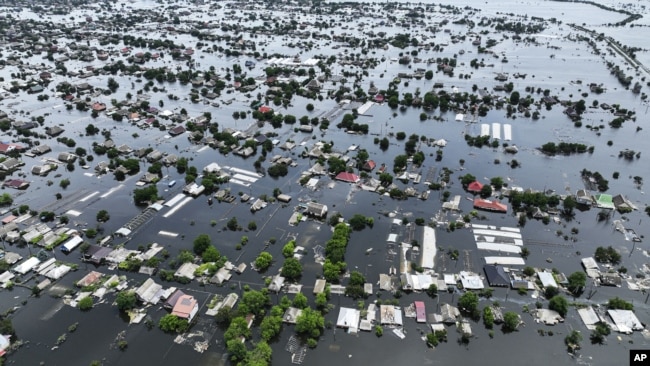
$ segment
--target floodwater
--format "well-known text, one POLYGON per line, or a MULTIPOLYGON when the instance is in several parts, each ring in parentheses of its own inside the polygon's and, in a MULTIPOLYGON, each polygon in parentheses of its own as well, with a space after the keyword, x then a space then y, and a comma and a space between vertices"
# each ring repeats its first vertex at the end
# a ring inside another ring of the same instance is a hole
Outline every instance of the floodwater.
MULTIPOLYGON (((569 31, 561 26, 549 26, 540 45, 517 43, 504 39, 495 48, 495 53, 506 56, 509 62, 472 52, 469 42, 452 44, 447 33, 436 33, 435 43, 450 42, 443 53, 422 51, 421 58, 458 56, 459 65, 480 57, 495 66, 476 70, 460 67, 458 73, 471 73, 470 79, 435 74, 433 81, 420 80, 401 81, 400 92, 429 91, 434 80, 444 82, 444 89, 470 92, 474 84, 491 90, 496 72, 526 73, 526 79, 510 79, 522 95, 525 87, 549 89, 563 99, 579 99, 590 83, 607 85, 607 93, 585 97, 588 105, 595 99, 637 111, 637 122, 627 121, 621 129, 603 128, 597 131, 574 127, 559 106, 540 110, 542 118, 536 121, 519 114, 508 120, 504 110, 492 110, 476 124, 454 121, 455 112, 428 112, 429 120, 419 121, 420 109, 392 110, 386 105, 375 105, 356 122, 369 124, 368 136, 349 135, 337 129, 335 119, 325 133, 304 134, 287 125, 277 130, 265 125, 259 132, 277 132, 282 143, 290 138, 300 145, 288 154, 276 148, 270 155, 290 155, 297 163, 282 180, 265 176, 248 188, 231 182, 223 185, 236 194, 271 195, 275 187, 294 197, 290 206, 274 204, 252 215, 248 205, 239 202, 207 204, 205 196, 195 199, 167 218, 163 210, 124 243, 130 250, 157 241, 174 256, 180 250, 191 248, 193 238, 202 233, 210 234, 213 244, 234 263, 249 263, 264 249, 277 260, 266 274, 275 274, 281 265, 281 247, 292 238, 305 247, 303 292, 311 298, 311 286, 322 270, 313 260, 314 247, 324 246, 331 234, 328 224, 308 221, 294 227, 287 225, 296 202, 314 200, 328 204, 330 213, 339 212, 346 218, 358 213, 374 217, 374 228, 352 234, 346 257, 349 268, 363 273, 372 284, 398 262, 387 260, 386 236, 395 229, 384 213, 394 212, 398 218, 431 220, 441 208, 440 196, 434 191, 428 200, 397 201, 338 182, 328 188, 329 179, 323 178, 316 192, 299 186, 299 177, 314 161, 298 156, 316 140, 334 141, 334 150, 344 152, 352 144, 367 149, 372 159, 392 169, 394 157, 403 153, 403 143, 392 138, 389 150, 382 152, 372 140, 398 132, 448 140, 441 162, 434 161, 437 148, 424 145, 420 147, 426 156, 421 172, 446 167, 454 170, 448 192, 466 197, 457 178, 469 172, 483 181, 500 175, 511 185, 570 194, 583 187, 580 170, 600 171, 609 181, 609 194, 624 194, 642 210, 627 215, 626 225, 642 237, 647 235, 644 188, 635 186, 631 177, 647 175, 647 103, 619 85, 603 65, 603 61, 584 44, 563 38, 569 31), (481 123, 512 123, 513 141, 520 148, 518 155, 506 155, 501 148, 471 148, 464 142, 464 134, 478 135, 481 123), (593 154, 552 157, 540 155, 536 149, 547 141, 578 142, 595 146, 593 154), (229 232, 223 227, 234 216, 245 229, 251 220, 257 223, 257 231, 229 232), (616 157, 626 147, 642 152, 641 158, 630 162, 616 157), (242 235, 249 236, 249 243, 240 250, 235 249, 242 235), (516 159, 522 166, 513 170, 506 162, 516 159), (160 230, 179 234, 175 239, 160 234, 160 230), (265 241, 274 236, 278 242, 265 248, 265 241), (618 180, 610 178, 615 171, 622 173, 618 180)), ((9 357, 8 364, 85 365, 100 359, 107 365, 175 365, 182 363, 197 365, 228 364, 220 330, 204 314, 193 328, 193 340, 208 341, 209 349, 201 355, 188 344, 173 343, 175 337, 141 324, 129 325, 112 303, 112 293, 87 313, 61 304, 55 290, 69 288, 90 269, 112 274, 109 269, 81 264, 78 271, 66 276, 38 298, 30 297, 30 290, 18 287, 0 294, 1 308, 18 307, 11 319, 19 337, 28 343, 9 357), (76 322, 80 325, 54 350, 57 338, 76 322), (129 344, 127 351, 119 351, 114 344, 121 335, 129 344)), ((471 323, 475 336, 468 345, 459 345, 455 327, 448 327, 449 341, 432 350, 420 339, 429 329, 405 318, 406 339, 401 340, 386 328, 381 339, 371 333, 347 334, 340 329, 326 329, 316 349, 308 351, 304 364, 316 365, 372 363, 378 365, 520 364, 543 365, 613 365, 627 362, 628 350, 650 347, 642 335, 609 335, 606 345, 590 345, 586 329, 572 308, 563 324, 552 327, 536 324, 529 314, 521 314, 526 326, 511 335, 496 330, 492 339, 481 323, 471 323), (580 330, 585 338, 577 358, 567 354, 563 337, 573 329, 580 330), (554 332, 553 336, 539 336, 538 329, 554 332)), ((114 232, 141 210, 132 204, 132 192, 137 175, 119 183, 111 175, 96 177, 76 165, 74 172, 66 172, 63 166, 47 178, 31 177, 32 185, 27 193, 14 195, 17 203, 62 214, 71 208, 82 213, 70 220, 81 227, 94 227, 96 212, 108 209, 112 219, 100 225, 106 234, 114 232), (71 184, 65 191, 57 188, 61 178, 70 178, 71 184), (61 192, 64 199, 55 202, 54 193, 61 192)), ((567 274, 581 270, 580 258, 591 255, 597 246, 612 246, 619 250, 631 275, 640 273, 647 258, 645 242, 634 245, 613 229, 612 221, 596 221, 597 209, 577 213, 572 221, 554 225, 529 220, 521 231, 531 253, 526 265, 556 269, 567 274), (571 242, 556 233, 568 234, 573 227, 580 229, 571 242)), ((102 116, 94 120, 86 113, 66 110, 60 100, 38 103, 33 96, 21 94, 18 106, 9 106, 10 100, 3 101, 3 109, 25 119, 46 113, 47 124, 62 124, 79 145, 91 152, 92 142, 104 142, 103 136, 80 136, 88 123, 110 131, 113 140, 136 148, 149 146, 192 158, 190 164, 200 169, 212 162, 252 170, 255 156, 247 160, 190 144, 183 136, 170 138, 162 130, 141 130, 102 116)), ((635 33, 602 25, 622 20, 623 16, 582 4, 514 1, 492 3, 465 1, 471 7, 481 9, 481 15, 494 16, 502 12, 556 19, 592 27, 628 44, 647 41, 635 33)), ((216 108, 183 100, 192 87, 175 83, 149 99, 154 107, 162 99, 167 110, 186 108, 190 117, 209 111, 221 127, 258 130, 251 117, 233 121, 231 113, 248 109, 249 100, 239 94, 223 95, 222 100, 233 98, 233 103, 216 108), (182 97, 178 102, 166 99, 168 92, 182 97)), ((478 251, 468 229, 448 233, 442 226, 436 230, 439 250, 436 272, 443 273, 471 270, 482 274, 483 256, 494 254, 478 251), (460 261, 443 260, 443 251, 452 247, 463 253, 460 261)), ((223 287, 172 284, 195 296, 203 307, 216 293, 241 292, 244 285, 259 289, 264 285, 260 275, 248 270, 223 287)), ((638 318, 646 324, 650 314, 645 294, 624 288, 598 288, 591 299, 579 298, 579 302, 602 303, 615 295, 633 302, 638 318)), ((400 50, 388 50, 384 61, 362 81, 365 90, 372 80, 381 90, 400 72, 410 72, 409 67, 390 61, 400 50)), ((333 99, 315 103, 315 111, 306 112, 306 100, 297 96, 283 114, 319 117, 339 107, 333 99)), ((278 36, 270 39, 268 49, 287 54, 302 52, 303 59, 319 54, 338 54, 331 44, 319 43, 313 51, 298 51, 278 36)), ((525 304, 533 308, 537 299, 496 288, 493 298, 507 309, 521 313, 525 304)), ((442 293, 433 301, 424 294, 405 294, 399 301, 403 307, 415 300, 424 300, 430 313, 443 303, 456 303, 459 294, 442 293)), ((284 349, 292 330, 287 325, 280 338, 272 342, 274 365, 290 365, 290 355, 284 349)), ((169 188, 168 181, 185 179, 171 166, 158 186, 161 197, 168 200, 182 191, 182 183, 169 188)), ((119 100, 143 87, 134 77, 122 76, 116 78, 121 87, 113 97, 119 100)), ((249 59, 205 56, 198 59, 202 67, 224 68, 249 59)), ((612 116, 590 107, 583 118, 583 126, 607 125, 612 116)), ((482 225, 517 226, 516 216, 486 213, 482 225)), ((333 295, 330 302, 336 306, 325 318, 335 323, 339 306, 357 307, 357 301, 333 295)), ((156 305, 147 310, 154 323, 166 312, 156 305)), ((79 264, 78 252, 65 256, 57 251, 56 259, 79 264)), ((84 81, 104 87, 108 76, 94 76, 84 81)), ((143 275, 128 274, 130 285, 137 286, 147 278, 143 275)), ((70 149, 50 139, 53 155, 70 149)), ((466 26, 449 23, 451 34, 467 32, 466 26)), ((133 8, 156 6, 154 1, 129 2, 133 8)), ((184 66, 163 58, 150 66, 184 66)), ((361 69, 334 65, 333 74, 361 69)), ((174 42, 195 43, 189 35, 178 35, 174 42)), ((471 202, 461 199, 462 214, 471 211, 471 202)), ((262 76, 264 66, 261 62, 249 73, 262 76)), ((368 297, 366 303, 391 296, 385 293, 368 297)), ((26 160, 26 171, 39 162, 39 157, 26 160)), ((30 248, 6 247, 27 256, 30 248)), ((398 32, 403 30, 377 26, 376 31, 398 32)), ((7 67, 0 74, 9 80, 12 69, 7 67)), ((397 229, 403 239, 408 229, 402 226, 397 229)), ((640 52, 638 60, 648 59, 647 53, 640 52)), ((92 166, 107 157, 96 156, 92 166)), ((433 21, 448 17, 435 13, 433 21)), ((421 190, 427 188, 421 183, 412 187, 421 190)), ((450 221, 460 215, 446 214, 450 221)), ((271 296, 276 303, 283 294, 271 296)), ((375 21, 370 16, 362 20, 368 23, 375 21)), ((378 59, 385 51, 375 50, 378 59)), ((502 40, 497 32, 490 36, 502 40)), ((149 166, 143 161, 141 172, 149 166)))

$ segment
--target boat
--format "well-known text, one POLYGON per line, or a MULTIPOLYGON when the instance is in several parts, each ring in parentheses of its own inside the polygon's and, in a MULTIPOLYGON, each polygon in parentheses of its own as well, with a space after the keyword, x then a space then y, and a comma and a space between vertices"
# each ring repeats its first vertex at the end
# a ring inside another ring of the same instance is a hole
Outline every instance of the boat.
POLYGON ((368 254, 373 250, 372 246, 370 249, 369 247, 366 251, 366 254, 368 254))

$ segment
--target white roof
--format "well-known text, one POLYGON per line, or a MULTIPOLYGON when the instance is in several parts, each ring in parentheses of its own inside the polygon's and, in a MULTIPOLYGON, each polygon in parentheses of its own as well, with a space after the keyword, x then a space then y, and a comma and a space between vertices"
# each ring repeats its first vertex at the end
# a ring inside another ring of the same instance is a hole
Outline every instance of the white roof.
POLYGON ((426 269, 432 269, 434 266, 435 258, 437 250, 436 241, 435 229, 434 229, 425 225, 424 229, 422 245, 421 266, 426 269))
POLYGON ((508 257, 492 256, 488 256, 490 257, 485 257, 485 260, 487 264, 493 264, 514 265, 525 265, 525 262, 523 258, 517 257, 508 257))
POLYGON ((542 283, 543 287, 552 287, 559 288, 559 287, 554 278, 552 273, 548 272, 538 272, 537 274, 539 278, 542 283))
POLYGON ((468 289, 472 290, 483 289, 484 285, 483 281, 480 276, 468 272, 460 271, 460 280, 462 284, 464 289, 468 289))
POLYGON ((644 328, 642 324, 636 316, 633 311, 629 310, 608 310, 607 312, 618 329, 619 332, 624 333, 631 333, 632 330, 643 330, 644 328))
POLYGON ((30 257, 15 267, 14 268, 14 272, 16 272, 20 274, 25 274, 31 270, 41 262, 38 258, 34 257, 30 257))
POLYGON ((456 280, 455 275, 451 274, 444 274, 444 281, 446 285, 454 285, 456 284, 456 280))
POLYGON ((341 306, 337 320, 337 327, 357 329, 359 325, 360 317, 360 311, 352 308, 342 307, 341 306))

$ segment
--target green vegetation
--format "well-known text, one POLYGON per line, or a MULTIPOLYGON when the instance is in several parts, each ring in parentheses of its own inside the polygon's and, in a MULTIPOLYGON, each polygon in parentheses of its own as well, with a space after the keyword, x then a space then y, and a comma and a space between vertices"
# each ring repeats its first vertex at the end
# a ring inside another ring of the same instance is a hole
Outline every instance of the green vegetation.
POLYGON ((287 258, 282 266, 281 275, 291 281, 294 281, 300 278, 302 274, 302 266, 299 260, 293 258, 287 258))
POLYGON ((91 310, 94 304, 93 300, 91 296, 87 296, 78 301, 78 308, 83 311, 86 311, 91 310))
POLYGON ((592 332, 590 336, 590 341, 591 339, 592 344, 603 344, 605 340, 606 336, 608 336, 611 332, 611 330, 608 324, 603 322, 598 322, 597 324, 596 322, 596 327, 592 332))
POLYGON ((212 245, 210 236, 206 234, 199 234, 195 239, 193 243, 193 249, 194 253, 200 256, 212 245))
POLYGON ((272 263, 273 259, 272 255, 265 251, 261 252, 255 260, 255 267, 260 271, 264 271, 270 267, 272 263))
POLYGON ((154 202, 158 199, 158 191, 156 185, 152 185, 147 187, 139 189, 136 188, 133 192, 134 201, 136 205, 140 206, 147 205, 154 202))
POLYGON ((120 311, 127 311, 134 308, 137 304, 137 300, 136 295, 134 291, 122 291, 117 294, 116 301, 117 306, 120 311))
POLYGON ((582 336, 579 331, 574 330, 566 336, 564 341, 566 346, 567 346, 568 351, 572 353, 579 349, 580 349, 580 343, 583 339, 582 336))
POLYGON ((97 214, 96 216, 96 220, 99 222, 107 222, 110 218, 109 212, 105 210, 100 210, 97 214))
POLYGON ((557 295, 550 299, 548 308, 557 312, 563 317, 565 317, 568 311, 569 306, 568 302, 564 297, 560 295, 557 295))
POLYGON ((355 214, 349 221, 350 226, 353 230, 358 231, 365 229, 366 226, 372 227, 374 225, 374 221, 372 217, 367 217, 363 215, 359 214, 355 214))
POLYGON ((494 316, 491 307, 487 306, 483 308, 483 322, 486 328, 488 329, 492 329, 494 322, 494 316))
POLYGON ((549 142, 541 146, 541 151, 548 155, 552 155, 561 154, 568 155, 574 153, 584 153, 588 151, 594 151, 589 149, 586 145, 578 143, 571 143, 561 142, 557 144, 553 142, 549 142))
POLYGON ((520 318, 518 313, 511 311, 509 311, 504 314, 504 322, 502 327, 505 332, 511 332, 516 330, 520 322, 520 318))
POLYGON ((595 252, 594 257, 598 262, 602 263, 606 263, 610 264, 615 265, 619 264, 621 260, 621 256, 612 246, 608 246, 607 248, 599 246, 595 252))
POLYGON ((240 315, 245 315, 250 313, 256 315, 260 315, 264 313, 266 307, 270 304, 270 300, 268 292, 268 289, 265 288, 259 291, 251 290, 244 292, 238 307, 238 311, 240 315))
POLYGON ((634 310, 632 309, 634 308, 633 304, 626 301, 617 297, 608 300, 607 307, 609 309, 634 310))
POLYGON ((586 282, 586 274, 582 271, 578 271, 569 275, 567 288, 572 294, 577 296, 581 294, 585 288, 586 282))
POLYGON ((458 302, 458 306, 460 311, 464 313, 469 315, 474 318, 478 318, 480 315, 478 308, 478 302, 479 300, 477 295, 473 292, 468 291, 459 297, 458 302))
POLYGON ((305 308, 302 313, 297 319, 295 329, 297 333, 304 335, 312 339, 317 340, 321 333, 324 327, 324 319, 321 313, 309 308, 305 308))
POLYGON ((159 324, 159 328, 165 332, 170 333, 183 333, 189 329, 189 323, 186 319, 182 319, 175 315, 170 314, 166 314, 160 319, 159 324))
POLYGON ((362 298, 366 296, 366 294, 364 291, 364 285, 366 281, 364 276, 360 272, 356 271, 352 271, 347 285, 345 291, 346 296, 350 296, 354 299, 362 298))
POLYGON ((295 248, 295 240, 291 240, 285 244, 282 250, 283 256, 286 258, 294 257, 293 256, 295 248))

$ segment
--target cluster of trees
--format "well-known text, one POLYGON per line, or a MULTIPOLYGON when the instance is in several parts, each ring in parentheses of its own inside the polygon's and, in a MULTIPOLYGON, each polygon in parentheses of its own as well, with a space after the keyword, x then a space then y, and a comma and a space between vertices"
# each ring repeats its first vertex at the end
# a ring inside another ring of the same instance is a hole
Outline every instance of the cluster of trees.
POLYGON ((356 116, 352 114, 345 114, 342 120, 337 126, 339 128, 356 132, 364 134, 368 134, 369 128, 368 124, 359 124, 355 122, 356 116))
POLYGON ((295 258, 291 257, 286 259, 282 267, 281 275, 289 280, 296 280, 300 278, 302 274, 302 266, 299 260, 295 258))
POLYGON ((160 319, 158 324, 160 329, 165 332, 172 333, 183 333, 189 329, 189 322, 185 319, 179 318, 178 316, 171 314, 166 314, 160 319))
POLYGON ((367 226, 371 228, 374 226, 374 219, 371 217, 367 217, 361 214, 355 214, 349 221, 350 227, 354 230, 359 231, 365 229, 366 227, 367 226))
POLYGON ((586 145, 579 143, 573 143, 561 142, 557 144, 553 142, 549 142, 541 146, 541 151, 548 155, 552 155, 561 154, 568 155, 574 153, 584 153, 588 151, 591 153, 594 149, 594 147, 589 147, 586 145))
POLYGON ((152 185, 143 188, 139 188, 134 189, 133 194, 135 204, 139 206, 146 205, 156 201, 158 198, 158 191, 156 185, 152 185))
POLYGON ((354 271, 350 273, 350 277, 347 285, 345 291, 346 296, 350 296, 354 299, 365 297, 367 295, 364 290, 364 285, 366 281, 364 276, 358 271, 354 271))
POLYGON ((338 283, 340 274, 345 270, 346 266, 344 259, 351 229, 345 223, 340 223, 335 226, 332 237, 326 244, 326 259, 323 268, 323 274, 327 282, 338 283))
POLYGON ((538 207, 544 210, 548 207, 555 207, 559 205, 560 201, 560 197, 556 195, 547 195, 543 192, 524 192, 512 191, 510 195, 509 200, 514 209, 518 210, 518 209, 523 207, 528 210, 532 210, 533 208, 538 207))
POLYGON ((621 260, 621 256, 612 246, 604 247, 599 246, 596 250, 594 257, 598 262, 603 263, 608 263, 614 265, 619 264, 621 260))
POLYGON ((590 179, 590 178, 596 181, 596 183, 597 187, 600 192, 603 192, 608 190, 608 180, 607 180, 598 172, 592 172, 584 168, 581 172, 581 177, 585 180, 590 179))

